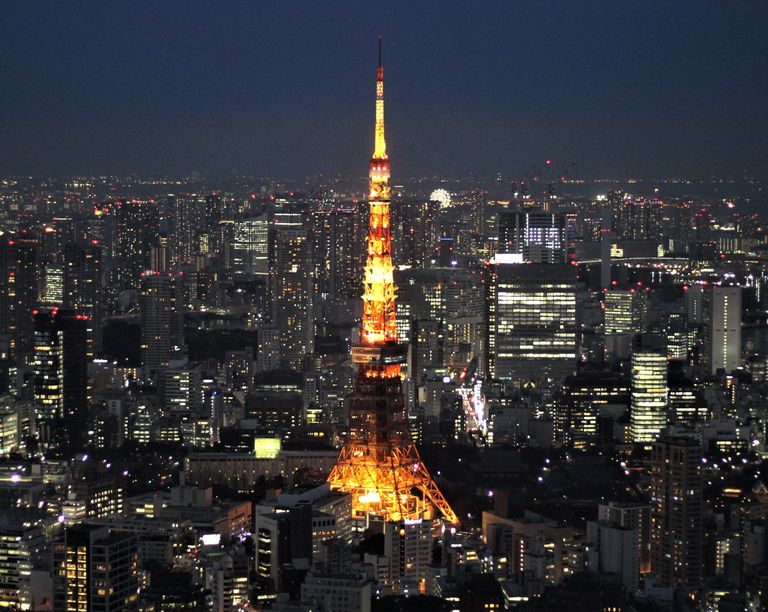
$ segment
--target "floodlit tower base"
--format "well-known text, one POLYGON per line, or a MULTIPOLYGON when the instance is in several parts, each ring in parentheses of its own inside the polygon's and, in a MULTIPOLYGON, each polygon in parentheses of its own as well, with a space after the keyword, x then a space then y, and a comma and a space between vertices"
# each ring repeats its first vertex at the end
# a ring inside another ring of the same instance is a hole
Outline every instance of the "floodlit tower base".
POLYGON ((352 514, 354 519, 362 519, 369 515, 381 516, 387 521, 434 519, 436 508, 447 522, 456 523, 458 519, 431 478, 414 444, 404 447, 373 447, 369 445, 348 444, 343 447, 329 480, 331 488, 351 493, 353 500, 352 514))
MULTIPOLYGON (((393 521, 435 518, 435 509, 448 523, 457 523, 458 519, 432 479, 408 433, 400 378, 397 372, 389 373, 386 369, 400 366, 390 365, 377 368, 369 362, 360 365, 352 408, 353 434, 343 447, 328 480, 332 489, 351 493, 353 500, 353 518, 362 519, 369 515, 381 516, 385 521, 393 521), (390 415, 390 419, 380 419, 376 415, 390 415), (371 441, 373 437, 384 441, 371 441)), ((365 347, 355 347, 353 351, 354 359, 359 362, 371 358, 371 350, 360 351, 365 347)), ((395 360, 395 349, 385 352, 387 359, 395 360)))

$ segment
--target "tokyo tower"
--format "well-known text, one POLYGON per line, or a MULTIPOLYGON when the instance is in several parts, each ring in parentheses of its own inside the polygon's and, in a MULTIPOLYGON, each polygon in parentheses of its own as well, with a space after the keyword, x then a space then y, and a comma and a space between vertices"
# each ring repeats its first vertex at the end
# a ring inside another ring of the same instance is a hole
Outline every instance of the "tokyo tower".
POLYGON ((390 162, 386 152, 384 120, 383 69, 381 62, 381 39, 379 39, 379 62, 377 70, 375 120, 375 146, 369 173, 369 231, 367 241, 367 259, 364 271, 363 312, 360 343, 352 348, 352 359, 358 366, 355 389, 350 414, 350 428, 348 436, 328 480, 332 489, 351 493, 354 518, 376 515, 387 521, 396 521, 434 518, 437 511, 448 523, 457 523, 458 519, 429 474, 410 435, 400 377, 401 364, 406 360, 406 346, 397 343, 396 316, 396 289, 393 278, 392 247, 390 224, 390 162))

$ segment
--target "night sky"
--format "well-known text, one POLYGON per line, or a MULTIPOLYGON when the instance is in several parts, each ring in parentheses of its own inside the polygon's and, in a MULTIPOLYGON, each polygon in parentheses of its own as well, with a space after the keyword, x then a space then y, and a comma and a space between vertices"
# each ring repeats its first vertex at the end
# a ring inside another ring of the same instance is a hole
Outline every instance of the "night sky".
POLYGON ((382 9, 363 1, 250 1, 4 2, 0 6, 0 175, 23 173, 60 175, 98 173, 240 173, 294 177, 317 173, 364 175, 372 148, 376 36, 384 36, 385 91, 389 149, 395 176, 519 175, 550 157, 559 169, 575 164, 581 176, 653 176, 768 175, 768 2, 764 0, 621 0, 381 2, 382 9))

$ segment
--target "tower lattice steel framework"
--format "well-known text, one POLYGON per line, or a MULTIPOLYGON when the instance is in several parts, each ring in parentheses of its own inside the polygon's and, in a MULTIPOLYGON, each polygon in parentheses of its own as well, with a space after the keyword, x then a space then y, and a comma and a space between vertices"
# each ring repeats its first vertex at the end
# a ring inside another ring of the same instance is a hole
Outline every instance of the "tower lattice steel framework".
POLYGON ((458 523, 457 518, 427 470, 410 435, 400 377, 401 364, 406 360, 407 349, 397 342, 396 317, 396 289, 393 278, 392 249, 389 208, 391 196, 390 185, 390 163, 386 151, 384 124, 383 70, 381 62, 381 40, 379 40, 379 62, 377 70, 376 97, 375 148, 370 164, 369 181, 369 224, 367 260, 364 272, 363 315, 360 343, 352 348, 352 361, 358 364, 356 384, 350 415, 350 431, 336 464, 328 478, 331 488, 350 493, 353 499, 353 515, 358 519, 370 514, 381 516, 388 521, 395 521, 435 517, 435 509, 448 523, 458 523))

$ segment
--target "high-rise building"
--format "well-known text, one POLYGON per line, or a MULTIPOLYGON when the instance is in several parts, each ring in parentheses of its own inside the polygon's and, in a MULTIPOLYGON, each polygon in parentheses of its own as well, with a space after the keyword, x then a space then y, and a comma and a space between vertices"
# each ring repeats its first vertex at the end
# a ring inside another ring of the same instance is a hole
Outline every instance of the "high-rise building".
POLYGON ((141 346, 142 366, 148 374, 169 366, 170 361, 174 354, 183 344, 183 326, 182 291, 183 276, 147 271, 141 278, 141 287, 139 297, 139 303, 141 323, 141 346))
POLYGON ((257 330, 258 338, 258 344, 256 370, 260 372, 275 370, 279 369, 280 365, 280 336, 278 330, 272 326, 262 326, 257 330))
POLYGON ((703 547, 703 483, 701 471, 702 446, 692 438, 669 437, 660 439, 653 444, 651 464, 651 570, 662 585, 685 588, 691 591, 699 588, 702 577, 703 547))
POLYGON ((209 609, 215 612, 227 612, 246 609, 249 607, 248 597, 249 593, 249 575, 250 565, 248 557, 240 550, 236 549, 222 554, 214 554, 208 560, 207 567, 205 568, 206 586, 211 591, 211 605, 209 609))
POLYGON ((426 367, 453 367, 458 362, 460 353, 478 355, 481 350, 484 309, 482 285, 479 281, 478 274, 459 268, 436 268, 396 270, 394 276, 398 290, 398 337, 411 343, 411 359, 409 363, 409 377, 418 378, 426 367))
POLYGON ((65 246, 64 253, 64 277, 63 304, 65 308, 71 309, 87 316, 87 325, 88 356, 91 360, 101 349, 101 343, 102 331, 101 326, 103 302, 102 261, 102 249, 96 244, 84 246, 77 244, 70 244, 65 246))
POLYGON ((489 285, 488 306, 490 310, 488 324, 488 353, 491 375, 502 380, 518 381, 565 378, 576 369, 576 274, 574 266, 539 264, 494 264, 489 285))
POLYGON ((153 271, 157 271, 162 273, 168 271, 170 263, 170 255, 169 251, 168 238, 165 233, 161 233, 158 237, 157 243, 150 247, 150 267, 153 271))
POLYGON ((236 220, 233 227, 232 262, 234 271, 247 274, 266 277, 269 272, 269 223, 266 213, 258 216, 236 220))
POLYGON ((253 385, 254 367, 254 355, 252 347, 245 348, 247 349, 236 351, 226 351, 224 361, 224 370, 226 386, 231 391, 238 391, 246 392, 251 389, 253 385))
POLYGON ((598 520, 616 525, 620 527, 635 530, 637 534, 637 542, 640 565, 639 571, 644 573, 650 570, 650 531, 651 527, 650 516, 650 507, 647 503, 617 502, 598 505, 598 520))
POLYGON ((80 439, 87 414, 87 317, 70 311, 54 309, 49 312, 35 312, 34 317, 34 351, 33 356, 34 396, 37 420, 50 426, 55 420, 60 422, 57 432, 73 443, 80 439))
POLYGON ((7 336, 9 357, 22 355, 32 351, 34 327, 32 311, 37 298, 37 276, 36 272, 37 258, 35 245, 11 240, 0 244, 0 334, 7 336))
POLYGON ((705 307, 705 286, 700 284, 684 287, 685 293, 685 299, 686 317, 689 324, 702 324, 706 320, 705 307))
POLYGON ((695 384, 685 376, 678 365, 671 361, 668 380, 669 398, 669 411, 668 415, 670 423, 691 427, 695 427, 697 423, 702 423, 708 420, 710 416, 709 406, 701 390, 697 388, 695 384))
POLYGON ((117 224, 116 245, 117 281, 120 289, 134 289, 139 287, 142 272, 151 267, 151 247, 157 244, 159 235, 159 214, 158 209, 153 202, 132 200, 117 202, 117 224))
POLYGON ((32 602, 36 601, 33 592, 32 569, 41 562, 46 551, 46 539, 44 534, 42 516, 39 517, 27 510, 4 508, 0 514, 0 609, 13 610, 36 610, 32 602))
POLYGON ((565 380, 555 417, 556 421, 556 433, 575 448, 583 450, 599 443, 599 424, 601 411, 613 407, 629 406, 630 384, 626 377, 608 372, 597 371, 595 372, 582 372, 565 380))
POLYGON ((603 206, 601 211, 600 236, 600 288, 607 289, 611 284, 611 278, 612 274, 611 263, 611 257, 613 238, 612 209, 608 206, 603 206))
POLYGON ((72 499, 78 500, 84 504, 84 515, 89 518, 100 518, 116 514, 121 514, 123 510, 124 494, 123 484, 119 477, 108 473, 99 474, 88 470, 84 470, 74 475, 68 487, 68 493, 72 499))
POLYGON ((641 303, 643 296, 633 289, 628 290, 606 289, 603 296, 604 334, 636 334, 641 332, 642 314, 643 309, 641 303))
POLYGON ((524 262, 557 264, 565 263, 567 254, 565 230, 565 215, 558 213, 532 212, 526 211, 504 211, 499 214, 498 227, 499 235, 498 252, 502 254, 520 254, 524 262))
POLYGON ((166 412, 175 415, 185 418, 189 418, 198 412, 202 404, 202 394, 200 368, 181 361, 176 362, 171 361, 168 368, 164 369, 159 377, 162 404, 166 412))
POLYGON ((305 357, 311 353, 314 336, 314 326, 311 287, 311 256, 307 228, 275 224, 274 262, 270 268, 272 291, 274 298, 274 323, 280 335, 281 364, 285 367, 298 370, 303 369, 305 357))
POLYGON ((392 211, 393 259, 397 267, 408 266, 415 268, 422 268, 429 267, 434 256, 439 234, 439 230, 437 221, 440 208, 440 202, 428 200, 401 199, 392 211))
POLYGON ((601 572, 617 574, 621 576, 624 586, 631 592, 638 590, 640 575, 640 562, 639 537, 638 532, 634 529, 605 521, 599 521, 597 527, 597 545, 599 556, 599 563, 598 567, 601 572))
POLYGON ((369 173, 369 227, 367 256, 363 282, 363 316, 359 344, 352 348, 352 361, 358 364, 357 379, 349 419, 349 434, 328 479, 332 489, 351 493, 354 518, 362 520, 371 515, 379 516, 386 522, 432 518, 437 510, 447 522, 456 523, 457 518, 429 474, 411 438, 400 379, 401 364, 405 361, 406 350, 397 340, 397 328, 390 220, 390 165, 385 142, 383 72, 379 47, 379 65, 377 71, 375 145, 369 173))
POLYGON ((630 430, 631 438, 634 443, 644 443, 653 442, 667 426, 668 420, 668 362, 665 348, 660 338, 648 335, 637 335, 633 349, 631 363, 631 387, 630 430))
POLYGON ((670 360, 679 361, 686 361, 689 356, 689 350, 691 347, 691 335, 690 328, 682 312, 671 312, 663 314, 660 318, 660 326, 666 339, 667 353, 670 360))
POLYGON ((329 289, 337 321, 354 320, 355 316, 359 316, 359 272, 364 264, 365 254, 362 244, 365 228, 365 220, 362 206, 351 205, 334 210, 331 216, 330 283, 329 289))
POLYGON ((204 223, 205 211, 205 199, 203 195, 189 194, 177 196, 171 196, 166 204, 171 213, 172 223, 169 241, 171 256, 171 262, 175 265, 183 265, 193 263, 195 255, 200 252, 198 237, 204 223))
POLYGON ((47 307, 62 306, 64 295, 64 271, 63 266, 57 263, 47 263, 42 271, 42 282, 40 290, 40 303, 47 307))
POLYGON ((612 212, 613 222, 613 232, 618 239, 627 240, 651 240, 660 238, 661 234, 663 215, 663 203, 655 199, 639 199, 621 190, 611 190, 608 194, 608 202, 612 212))
POLYGON ((105 527, 80 525, 65 528, 62 537, 53 544, 54 578, 54 610, 73 612, 97 610, 104 612, 129 612, 137 609, 138 589, 138 549, 136 536, 131 533, 111 532, 105 527))
POLYGON ((740 365, 741 353, 741 322, 742 294, 741 287, 710 286, 706 293, 707 301, 706 357, 710 373, 714 374, 721 370, 730 373, 740 365))
POLYGON ((423 591, 429 566, 432 562, 433 532, 434 526, 430 520, 414 520, 416 521, 390 522, 385 524, 384 533, 384 554, 388 563, 388 583, 397 585, 403 582, 420 583, 423 591))

